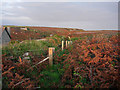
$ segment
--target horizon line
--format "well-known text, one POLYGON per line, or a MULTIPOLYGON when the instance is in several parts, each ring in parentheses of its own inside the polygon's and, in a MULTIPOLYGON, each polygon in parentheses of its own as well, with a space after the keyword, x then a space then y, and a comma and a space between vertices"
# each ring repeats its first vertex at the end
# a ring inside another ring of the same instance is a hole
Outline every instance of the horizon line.
POLYGON ((72 28, 77 29, 90 30, 120 30, 120 29, 87 29, 75 27, 65 27, 53 26, 46 26, 34 25, 0 25, 3 26, 22 26, 20 27, 24 26, 22 27, 26 26, 27 28, 27 26, 32 27, 43 27, 56 28, 72 28))

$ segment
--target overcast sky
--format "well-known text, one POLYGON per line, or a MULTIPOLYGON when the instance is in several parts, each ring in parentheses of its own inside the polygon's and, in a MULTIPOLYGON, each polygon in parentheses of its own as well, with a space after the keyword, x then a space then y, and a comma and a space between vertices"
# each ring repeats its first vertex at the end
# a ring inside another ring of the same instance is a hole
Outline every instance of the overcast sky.
POLYGON ((53 27, 65 27, 69 28, 70 27, 75 28, 79 28, 87 30, 91 30, 108 29, 118 29, 118 3, 116 2, 17 2, 3 2, 2 5, 2 24, 5 25, 30 25, 34 26, 36 25, 40 26, 53 27))

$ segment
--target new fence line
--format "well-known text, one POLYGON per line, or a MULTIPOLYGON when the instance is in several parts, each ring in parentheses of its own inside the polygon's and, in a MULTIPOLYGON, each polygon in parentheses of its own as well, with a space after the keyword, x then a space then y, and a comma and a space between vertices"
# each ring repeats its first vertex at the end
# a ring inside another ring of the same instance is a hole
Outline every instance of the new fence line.
MULTIPOLYGON (((48 57, 39 62, 31 67, 26 71, 28 71, 37 65, 49 59, 49 65, 52 66, 53 64, 53 55, 55 52, 55 48, 53 47, 49 47, 48 52, 48 57)), ((66 48, 70 46, 71 43, 72 45, 72 41, 66 41, 66 48)), ((62 52, 64 49, 64 41, 62 41, 62 52)))

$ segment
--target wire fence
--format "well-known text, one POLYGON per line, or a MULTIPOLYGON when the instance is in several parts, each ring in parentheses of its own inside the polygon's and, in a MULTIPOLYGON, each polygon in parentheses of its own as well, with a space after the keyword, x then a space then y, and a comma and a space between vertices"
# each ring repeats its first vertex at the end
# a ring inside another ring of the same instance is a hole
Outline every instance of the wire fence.
MULTIPOLYGON (((51 66, 53 65, 53 56, 55 52, 55 48, 54 47, 49 47, 49 49, 48 49, 48 57, 46 58, 37 63, 35 65, 31 66, 27 71, 29 71, 31 68, 35 67, 37 65, 43 63, 45 61, 49 59, 49 64, 51 66)), ((68 48, 72 44, 72 41, 66 41, 66 43, 64 43, 65 41, 62 41, 62 47, 61 48, 62 48, 62 52, 64 50, 65 47, 68 48), (64 44, 65 44, 65 45, 64 44)))

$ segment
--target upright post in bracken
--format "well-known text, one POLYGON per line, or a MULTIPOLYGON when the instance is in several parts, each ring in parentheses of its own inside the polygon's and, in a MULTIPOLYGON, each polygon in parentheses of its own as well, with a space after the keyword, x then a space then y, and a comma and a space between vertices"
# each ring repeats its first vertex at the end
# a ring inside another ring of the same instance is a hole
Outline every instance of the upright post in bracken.
POLYGON ((52 66, 53 64, 53 54, 55 50, 55 48, 51 47, 49 49, 49 65, 52 66))
POLYGON ((64 48, 64 41, 62 41, 62 52, 64 48))
POLYGON ((70 46, 70 41, 68 41, 68 46, 70 46))
POLYGON ((68 41, 66 41, 66 49, 68 46, 68 41))

